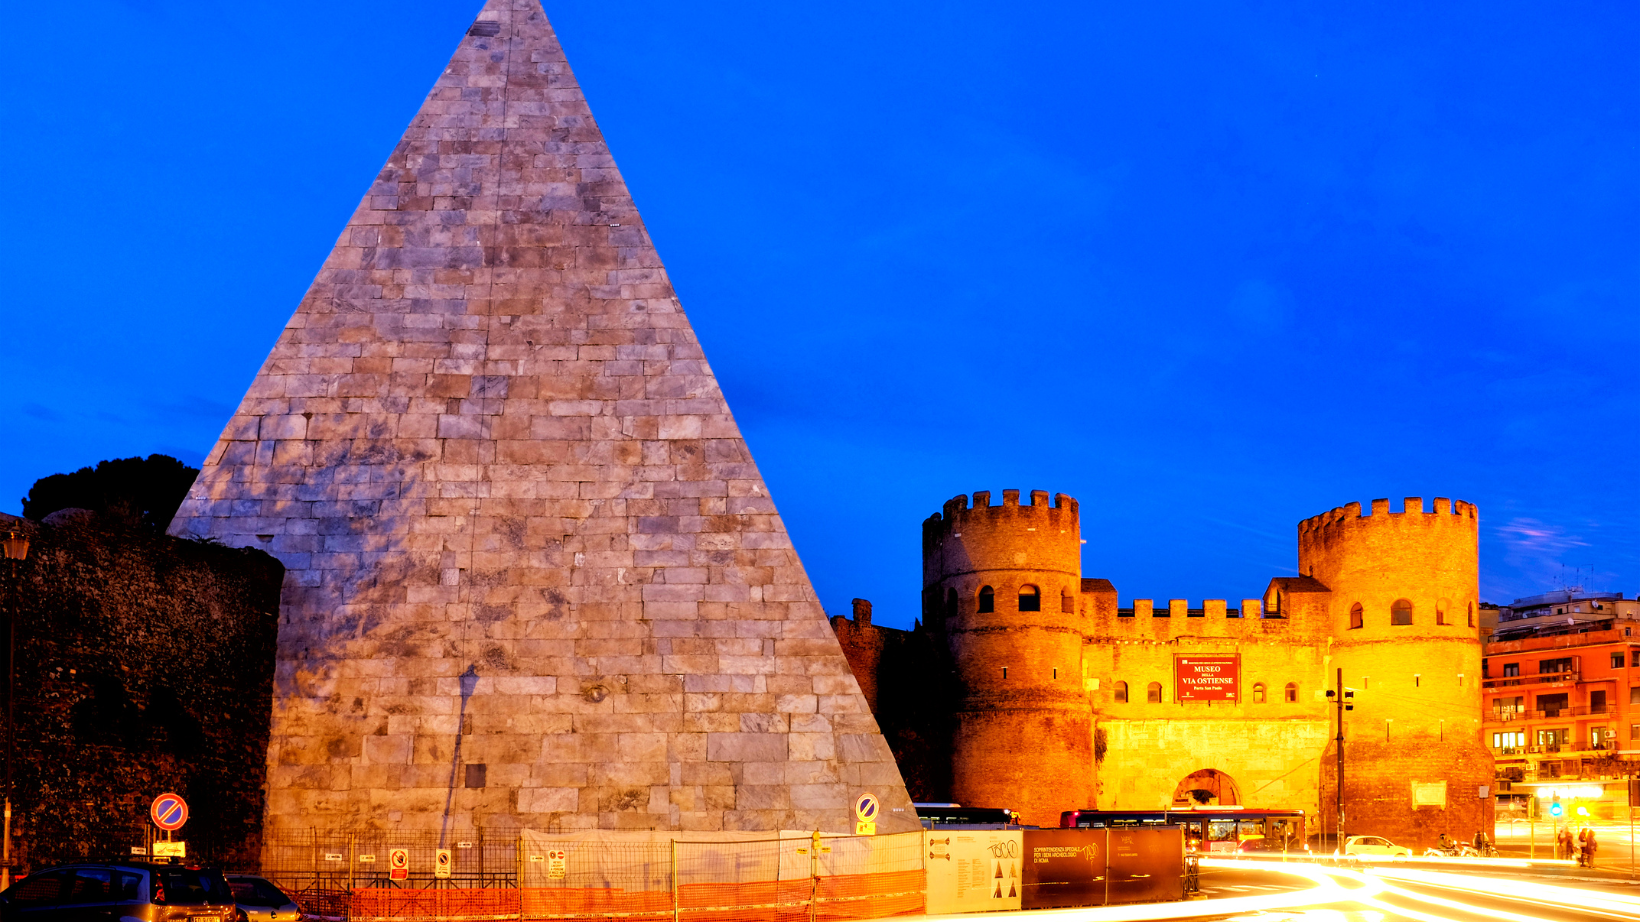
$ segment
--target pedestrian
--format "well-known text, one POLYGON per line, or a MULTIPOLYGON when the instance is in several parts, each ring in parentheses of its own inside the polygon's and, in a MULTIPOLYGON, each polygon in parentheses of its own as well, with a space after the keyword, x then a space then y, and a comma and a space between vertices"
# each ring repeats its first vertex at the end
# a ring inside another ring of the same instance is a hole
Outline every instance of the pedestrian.
POLYGON ((1592 827, 1585 826, 1580 836, 1581 841, 1582 863, 1584 867, 1593 868, 1595 855, 1598 848, 1595 832, 1592 827))
POLYGON ((1570 860, 1573 856, 1573 845, 1571 832, 1568 826, 1561 826, 1556 832, 1556 859, 1561 860, 1570 860))

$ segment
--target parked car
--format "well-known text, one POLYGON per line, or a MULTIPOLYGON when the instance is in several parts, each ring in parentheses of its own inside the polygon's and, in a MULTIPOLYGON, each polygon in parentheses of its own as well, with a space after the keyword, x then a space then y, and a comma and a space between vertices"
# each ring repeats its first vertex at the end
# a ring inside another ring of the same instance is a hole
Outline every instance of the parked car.
POLYGON ((1376 836, 1351 836, 1346 841, 1344 855, 1384 856, 1405 858, 1413 856, 1412 848, 1403 846, 1398 846, 1386 839, 1376 836))
POLYGON ((155 863, 116 861, 112 862, 82 862, 47 868, 20 879, 0 895, 0 922, 120 922, 245 922, 220 870, 155 863))
POLYGON ((248 922, 295 922, 301 918, 301 910, 297 902, 277 886, 264 878, 241 874, 226 874, 226 880, 236 902, 248 922))

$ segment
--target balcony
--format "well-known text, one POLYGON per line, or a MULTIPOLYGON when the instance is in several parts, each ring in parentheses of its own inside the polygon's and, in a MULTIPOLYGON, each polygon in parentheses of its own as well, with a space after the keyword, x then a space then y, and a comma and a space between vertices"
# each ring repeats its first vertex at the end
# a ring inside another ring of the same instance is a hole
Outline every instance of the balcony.
POLYGON ((1483 679, 1483 688, 1496 688, 1572 681, 1576 681, 1580 673, 1575 666, 1571 670, 1533 675, 1500 677, 1483 679))

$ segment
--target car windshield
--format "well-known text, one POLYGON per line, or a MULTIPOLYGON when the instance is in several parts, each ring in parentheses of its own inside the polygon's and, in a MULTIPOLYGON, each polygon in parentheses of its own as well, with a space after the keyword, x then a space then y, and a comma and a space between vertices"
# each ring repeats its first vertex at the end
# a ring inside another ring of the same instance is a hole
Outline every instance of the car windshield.
POLYGON ((275 886, 267 881, 255 878, 239 878, 228 881, 236 902, 243 905, 276 908, 291 904, 292 900, 275 886))
MULTIPOLYGON (((198 869, 168 868, 155 871, 159 887, 163 889, 163 902, 175 905, 194 905, 208 903, 229 903, 235 900, 220 872, 213 869, 198 869)), ((159 895, 156 891, 155 902, 161 902, 159 895)))

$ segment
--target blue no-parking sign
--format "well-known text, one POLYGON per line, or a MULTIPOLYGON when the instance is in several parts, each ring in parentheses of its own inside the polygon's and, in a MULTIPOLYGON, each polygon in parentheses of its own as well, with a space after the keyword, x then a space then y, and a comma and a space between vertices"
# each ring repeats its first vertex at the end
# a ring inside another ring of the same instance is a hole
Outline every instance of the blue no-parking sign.
POLYGON ((174 793, 165 793, 156 798, 151 805, 151 818, 157 827, 166 831, 173 831, 183 826, 187 821, 189 815, 187 805, 181 796, 174 793))

